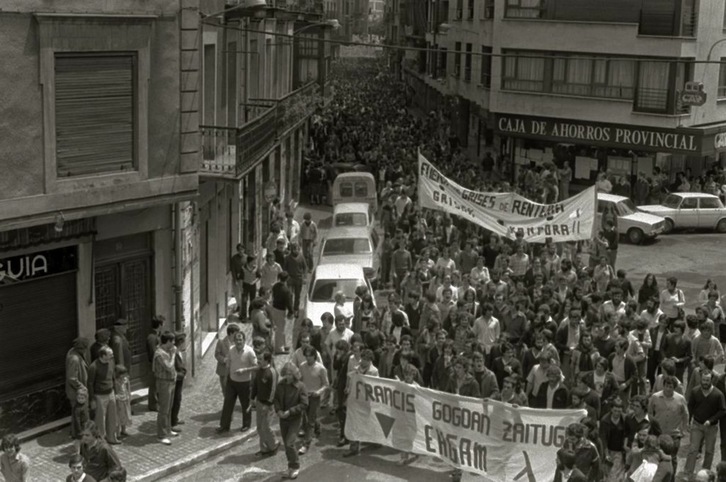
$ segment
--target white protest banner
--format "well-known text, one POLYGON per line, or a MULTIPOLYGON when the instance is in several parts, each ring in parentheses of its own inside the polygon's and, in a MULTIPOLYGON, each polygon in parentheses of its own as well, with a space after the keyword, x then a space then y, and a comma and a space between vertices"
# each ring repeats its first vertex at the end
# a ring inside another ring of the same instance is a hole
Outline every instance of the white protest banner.
POLYGON ((585 240, 591 239, 595 222, 596 204, 596 186, 592 187, 559 203, 549 205, 536 203, 514 193, 488 193, 469 190, 447 178, 419 153, 418 186, 418 199, 421 207, 439 210, 460 216, 499 235, 514 239, 518 230, 524 231, 524 239, 530 242, 543 243, 549 237, 554 242, 585 240))
POLYGON ((553 480, 556 469, 556 453, 564 443, 566 427, 571 423, 577 422, 588 414, 585 409, 550 410, 544 409, 516 408, 504 403, 454 395, 404 383, 400 381, 354 374, 350 381, 345 428, 345 436, 350 440, 385 445, 398 450, 441 458, 453 467, 481 475, 490 482, 533 482, 553 480))

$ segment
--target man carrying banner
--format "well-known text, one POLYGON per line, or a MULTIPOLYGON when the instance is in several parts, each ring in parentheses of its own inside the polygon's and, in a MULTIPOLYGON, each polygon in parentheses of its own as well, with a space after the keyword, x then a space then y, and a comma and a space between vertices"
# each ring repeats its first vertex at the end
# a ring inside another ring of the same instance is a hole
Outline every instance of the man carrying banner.
MULTIPOLYGON (((351 389, 351 375, 356 374, 365 375, 375 377, 379 376, 378 370, 373 364, 374 355, 372 350, 368 349, 364 349, 361 353, 360 358, 360 362, 356 368, 348 373, 347 382, 345 392, 348 397, 351 389)), ((350 441, 350 450, 342 455, 345 457, 349 457, 359 455, 360 451, 360 441, 350 441)))

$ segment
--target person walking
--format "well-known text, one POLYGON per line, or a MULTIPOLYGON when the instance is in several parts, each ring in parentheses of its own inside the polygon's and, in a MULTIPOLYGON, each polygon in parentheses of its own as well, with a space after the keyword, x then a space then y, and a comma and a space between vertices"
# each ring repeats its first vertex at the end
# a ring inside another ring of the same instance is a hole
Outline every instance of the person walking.
POLYGON ((172 404, 171 411, 171 428, 176 432, 182 431, 177 427, 184 424, 184 421, 179 419, 180 407, 181 407, 183 387, 185 376, 187 372, 186 359, 186 333, 182 332, 176 333, 174 342, 176 347, 176 351, 174 359, 174 363, 176 374, 176 379, 172 404))
POLYGON ((229 351, 226 362, 228 370, 228 377, 225 390, 223 407, 219 426, 216 433, 224 433, 229 432, 236 400, 239 400, 243 413, 243 423, 241 431, 246 432, 251 426, 250 402, 252 373, 258 369, 257 357, 252 347, 246 344, 246 335, 241 330, 235 334, 234 345, 229 351))
POLYGON ((66 355, 65 386, 65 392, 71 406, 71 436, 74 440, 76 454, 80 449, 80 429, 81 425, 77 417, 79 411, 75 410, 78 403, 78 394, 79 390, 85 390, 87 395, 88 373, 88 366, 87 359, 89 352, 90 341, 86 338, 80 337, 74 340, 72 347, 66 355))
POLYGON ((286 362, 281 371, 281 378, 276 390, 274 400, 274 407, 280 421, 280 429, 285 449, 286 456, 288 463, 288 471, 283 477, 289 479, 296 479, 299 474, 300 465, 298 451, 296 443, 298 433, 302 424, 303 416, 308 407, 308 395, 304 385, 300 380, 301 376, 299 369, 291 362, 286 362))
POLYGON ((688 410, 692 419, 690 433, 690 446, 684 470, 689 478, 694 472, 696 460, 700 453, 702 444, 706 447, 703 459, 703 468, 710 470, 713 461, 716 439, 718 432, 718 422, 726 413, 726 402, 722 393, 712 385, 712 371, 705 371, 701 374, 700 386, 694 387, 688 401, 688 410))
POLYGON ((95 420, 100 436, 104 438, 111 444, 121 444, 116 437, 117 425, 114 387, 115 383, 115 367, 113 350, 107 346, 103 346, 99 351, 99 358, 89 365, 88 376, 88 386, 90 406, 91 410, 95 410, 95 420))
MULTIPOLYGON (((164 316, 158 315, 152 318, 152 332, 147 336, 146 345, 147 356, 150 364, 152 364, 155 353, 160 343, 160 337, 165 320, 164 316)), ((152 369, 150 370, 148 380, 148 411, 157 411, 157 402, 156 377, 152 369)))
POLYGON ((215 348, 215 358, 217 362, 216 373, 218 375, 223 396, 225 392, 226 384, 228 377, 228 369, 226 360, 230 350, 234 345, 234 339, 236 334, 241 330, 239 325, 232 323, 227 325, 227 335, 224 339, 219 340, 215 348))
POLYGON ((300 238, 302 241, 302 247, 303 255, 306 261, 308 270, 312 272, 313 262, 313 252, 315 244, 317 240, 318 232, 317 226, 312 219, 311 213, 307 212, 303 215, 304 220, 300 228, 300 238))
POLYGON ((275 333, 274 334, 274 344, 275 354, 279 354, 288 353, 289 348, 286 342, 286 321, 288 317, 292 317, 294 313, 293 300, 293 295, 288 285, 289 274, 284 271, 278 274, 278 280, 272 288, 271 316, 275 333))
POLYGON ((299 314, 301 293, 306 274, 308 273, 308 266, 304 256, 300 253, 300 249, 298 243, 290 243, 290 252, 285 259, 285 263, 283 267, 284 271, 289 274, 288 285, 292 291, 293 297, 293 305, 295 318, 299 314))
POLYGON ((156 379, 158 395, 157 434, 157 438, 159 442, 165 445, 171 445, 170 436, 178 436, 178 433, 172 430, 171 421, 171 408, 174 395, 174 390, 177 376, 174 362, 177 349, 174 342, 175 338, 174 334, 166 330, 160 337, 160 345, 157 349, 154 358, 152 366, 156 379))
POLYGON ((279 375, 272 362, 272 355, 269 350, 265 350, 258 358, 258 368, 254 375, 251 387, 251 398, 255 401, 256 421, 256 426, 259 437, 260 449, 255 455, 263 457, 273 455, 277 452, 280 444, 277 440, 271 428, 271 418, 274 412, 274 401, 276 389, 279 382, 279 375))
POLYGON ((230 271, 232 276, 234 295, 236 303, 236 310, 241 320, 247 316, 244 309, 244 275, 243 268, 246 262, 246 255, 242 244, 238 243, 236 246, 236 250, 235 254, 231 256, 230 263, 230 271))
POLYGON ((299 367, 301 374, 301 380, 309 396, 308 401, 308 405, 303 422, 303 427, 304 435, 303 444, 299 450, 299 455, 304 455, 310 447, 314 432, 316 436, 320 436, 320 425, 318 421, 318 411, 320 406, 321 398, 329 387, 328 375, 326 369, 320 361, 320 356, 315 348, 309 345, 304 347, 303 352, 305 360, 299 367))

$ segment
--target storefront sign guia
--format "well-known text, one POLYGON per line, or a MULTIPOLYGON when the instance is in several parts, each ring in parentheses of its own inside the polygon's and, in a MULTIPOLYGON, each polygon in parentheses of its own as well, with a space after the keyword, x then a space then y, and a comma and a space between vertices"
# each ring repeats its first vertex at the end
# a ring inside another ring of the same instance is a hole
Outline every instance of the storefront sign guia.
POLYGON ((0 285, 35 279, 70 271, 77 269, 77 251, 76 246, 70 246, 51 250, 35 252, 22 255, 0 258, 0 285))
POLYGON ((546 140, 557 142, 572 143, 618 148, 687 154, 700 154, 703 132, 699 129, 680 128, 676 129, 668 129, 643 126, 589 122, 585 121, 499 114, 497 118, 496 129, 498 134, 507 136, 546 140))

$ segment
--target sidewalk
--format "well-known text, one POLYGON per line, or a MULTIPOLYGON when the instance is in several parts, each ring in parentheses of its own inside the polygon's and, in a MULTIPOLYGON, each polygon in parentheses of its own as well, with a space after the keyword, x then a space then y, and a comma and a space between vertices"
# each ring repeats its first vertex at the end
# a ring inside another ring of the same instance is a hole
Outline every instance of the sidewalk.
MULTIPOLYGON (((179 437, 173 438, 171 447, 158 444, 156 437, 156 412, 149 412, 145 401, 133 405, 133 424, 129 429, 129 435, 121 445, 113 446, 129 475, 128 481, 149 481, 160 480, 172 473, 177 472, 239 444, 248 438, 257 436, 253 418, 253 429, 243 434, 238 431, 241 426, 241 408, 236 406, 231 432, 219 436, 215 431, 219 424, 223 397, 216 372, 216 362, 213 355, 214 343, 202 362, 195 378, 188 378, 183 397, 180 417, 185 423, 179 437)), ((46 482, 64 480, 70 472, 67 465, 70 456, 74 451, 67 427, 58 431, 52 432, 22 444, 22 452, 30 458, 31 468, 29 480, 46 482)), ((248 324, 242 324, 243 330, 250 338, 252 327, 248 324)))

